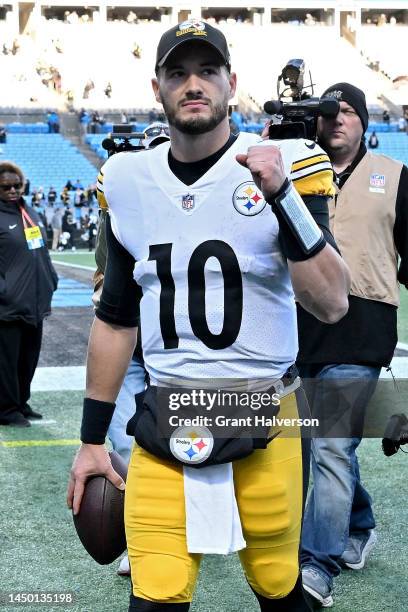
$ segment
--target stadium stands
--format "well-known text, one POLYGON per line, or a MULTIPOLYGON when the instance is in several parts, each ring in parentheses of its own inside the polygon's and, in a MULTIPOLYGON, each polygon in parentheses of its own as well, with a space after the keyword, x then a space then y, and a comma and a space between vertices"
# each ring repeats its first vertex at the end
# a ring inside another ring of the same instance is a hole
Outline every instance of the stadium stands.
POLYGON ((6 123, 6 130, 8 134, 21 134, 25 133, 34 134, 48 134, 49 130, 48 124, 42 122, 30 123, 16 122, 6 123))
POLYGON ((397 25, 385 24, 380 27, 373 25, 365 25, 361 27, 359 35, 359 42, 361 50, 368 59, 374 63, 378 62, 379 69, 387 75, 391 80, 404 75, 408 77, 407 55, 408 51, 408 27, 405 25, 397 25))
POLYGON ((382 153, 394 159, 402 161, 406 165, 408 166, 408 136, 404 133, 395 133, 390 132, 386 133, 382 133, 378 135, 379 147, 373 150, 374 153, 382 153))
MULTIPOLYGON (((19 49, 16 55, 0 55, 0 69, 13 81, 13 87, 0 89, 0 106, 10 106, 18 100, 17 106, 37 105, 59 107, 69 99, 75 108, 97 109, 102 112, 108 109, 137 107, 142 111, 157 106, 149 81, 154 74, 155 43, 169 25, 168 21, 129 23, 125 21, 92 21, 72 23, 40 17, 37 24, 36 37, 19 36, 19 49), (51 76, 54 72, 60 76, 61 95, 55 90, 51 76), (133 52, 136 45, 141 52, 137 58, 133 52), (105 90, 110 83, 108 95, 105 90)), ((360 52, 340 36, 335 26, 317 24, 312 27, 290 23, 275 23, 264 26, 227 19, 218 24, 227 36, 230 46, 233 66, 239 75, 238 85, 243 92, 255 99, 260 107, 268 99, 276 97, 276 80, 286 62, 293 57, 302 57, 312 74, 317 95, 335 79, 365 84, 368 102, 375 104, 386 83, 384 75, 368 68, 360 52), (248 45, 253 60, 248 62, 248 45), (330 55, 323 51, 330 48, 330 55)), ((375 40, 378 54, 378 40, 374 36, 381 28, 374 32, 367 26, 361 29, 361 45, 366 44, 368 54, 375 40)), ((404 25, 393 28, 402 38, 408 30, 404 25)), ((383 53, 392 53, 386 38, 383 53)), ((402 63, 406 54, 401 53, 402 63)))
POLYGON ((59 134, 8 134, 7 143, 1 144, 0 160, 12 160, 20 166, 31 184, 31 189, 42 186, 46 192, 51 184, 59 193, 65 185, 68 179, 74 181, 79 178, 85 187, 96 182, 97 169, 81 154, 77 148, 59 134))

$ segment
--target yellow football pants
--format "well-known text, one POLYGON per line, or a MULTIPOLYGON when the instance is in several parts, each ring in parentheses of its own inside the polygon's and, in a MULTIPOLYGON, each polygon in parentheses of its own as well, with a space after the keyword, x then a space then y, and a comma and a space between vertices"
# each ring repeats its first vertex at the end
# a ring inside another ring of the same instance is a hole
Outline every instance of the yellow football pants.
MULTIPOLYGON (((302 516, 302 457, 300 437, 284 438, 277 437, 265 450, 257 450, 249 457, 233 462, 235 492, 247 547, 238 553, 247 579, 254 591, 268 598, 283 598, 293 589, 299 573, 298 555, 302 516)), ((163 603, 177 603, 190 602, 194 592, 201 555, 188 553, 186 539, 183 467, 157 458, 135 445, 130 462, 126 485, 125 506, 125 524, 134 596, 147 600, 163 603)), ((297 416, 295 393, 282 399, 280 415, 297 416)))

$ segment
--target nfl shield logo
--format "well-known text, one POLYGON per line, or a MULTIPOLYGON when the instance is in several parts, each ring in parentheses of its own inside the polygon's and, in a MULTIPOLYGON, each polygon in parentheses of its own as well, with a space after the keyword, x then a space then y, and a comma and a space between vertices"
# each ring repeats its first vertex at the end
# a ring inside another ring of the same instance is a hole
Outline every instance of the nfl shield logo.
POLYGON ((188 194, 182 196, 182 209, 188 211, 192 210, 194 207, 194 195, 188 194))
POLYGON ((370 186, 383 188, 385 185, 385 175, 377 174, 371 174, 370 177, 370 186))

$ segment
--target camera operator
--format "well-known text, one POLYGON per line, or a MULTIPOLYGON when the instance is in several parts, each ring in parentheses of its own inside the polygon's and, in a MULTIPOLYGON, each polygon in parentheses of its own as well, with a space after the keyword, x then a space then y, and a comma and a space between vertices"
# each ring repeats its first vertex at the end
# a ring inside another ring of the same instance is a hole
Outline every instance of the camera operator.
MULTIPOLYGON (((368 125, 368 114, 364 92, 349 83, 338 83, 327 89, 323 96, 333 97, 340 102, 340 111, 334 119, 318 118, 318 143, 328 154, 333 166, 338 193, 329 204, 331 229, 342 256, 350 268, 352 278, 348 314, 336 324, 329 326, 319 321, 298 304, 299 349, 298 362, 302 378, 310 380, 309 402, 314 416, 324 418, 325 413, 349 410, 356 420, 363 423, 366 406, 375 389, 381 368, 390 364, 397 341, 397 310, 399 303, 399 282, 408 288, 408 170, 401 162, 367 151, 364 142, 364 134, 368 125)), ((341 566, 360 570, 376 540, 375 526, 370 497, 361 483, 356 450, 362 438, 353 433, 348 437, 312 439, 312 467, 314 484, 305 512, 301 557, 303 585, 324 608, 332 604, 333 578, 339 574, 341 566)))

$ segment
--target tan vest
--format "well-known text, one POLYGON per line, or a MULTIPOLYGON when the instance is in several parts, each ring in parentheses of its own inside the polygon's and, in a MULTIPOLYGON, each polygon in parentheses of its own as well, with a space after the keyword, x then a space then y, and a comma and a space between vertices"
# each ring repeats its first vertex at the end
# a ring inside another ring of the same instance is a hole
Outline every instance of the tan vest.
POLYGON ((399 286, 397 280, 398 257, 394 242, 393 233, 398 185, 403 164, 388 157, 367 152, 339 192, 336 203, 334 199, 329 202, 330 220, 331 229, 342 256, 350 268, 352 281, 350 294, 358 297, 387 303, 399 306, 399 286))

